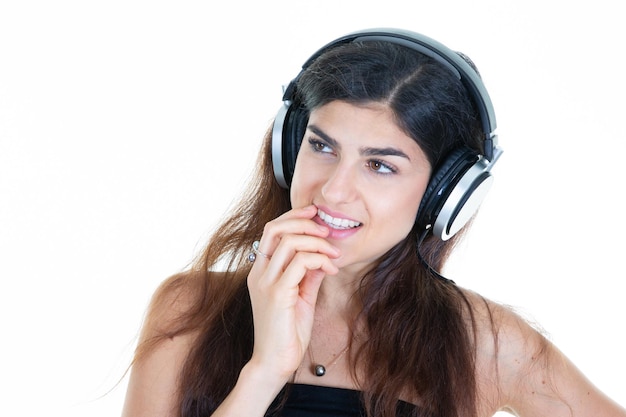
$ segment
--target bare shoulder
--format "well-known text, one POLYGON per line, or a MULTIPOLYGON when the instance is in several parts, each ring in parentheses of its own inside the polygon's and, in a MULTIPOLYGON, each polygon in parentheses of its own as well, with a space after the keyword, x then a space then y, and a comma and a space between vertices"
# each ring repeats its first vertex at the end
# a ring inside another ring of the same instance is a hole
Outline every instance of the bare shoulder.
POLYGON ((626 411, 613 402, 598 390, 544 334, 511 308, 484 298, 472 292, 465 292, 472 306, 475 320, 477 381, 480 395, 479 406, 482 412, 486 414, 501 410, 506 410, 520 416, 548 415, 557 417, 564 416, 603 416, 626 417, 626 411))
POLYGON ((517 364, 522 365, 524 361, 533 361, 543 356, 550 344, 542 332, 517 313, 512 308, 485 298, 474 292, 464 291, 473 309, 477 347, 477 359, 495 366, 496 364, 500 366, 507 365, 515 368, 517 364), (506 362, 514 358, 511 363, 506 362))
POLYGON ((190 272, 186 272, 171 277, 163 282, 154 293, 145 318, 132 367, 122 416, 147 417, 172 416, 178 400, 178 379, 186 359, 196 340, 199 328, 193 324, 194 313, 202 299, 202 292, 206 290, 206 275, 190 272))
POLYGON ((509 396, 508 391, 515 391, 515 382, 520 376, 544 361, 548 353, 550 344, 544 335, 511 308, 483 297, 475 293, 467 291, 466 295, 473 309, 476 338, 476 361, 479 382, 483 383, 491 398, 498 402, 504 397, 509 396))
POLYGON ((175 333, 180 325, 179 321, 193 309, 199 295, 205 285, 204 278, 201 274, 194 272, 184 272, 175 275, 162 282, 153 295, 149 306, 143 328, 142 339, 145 339, 168 333, 175 333))

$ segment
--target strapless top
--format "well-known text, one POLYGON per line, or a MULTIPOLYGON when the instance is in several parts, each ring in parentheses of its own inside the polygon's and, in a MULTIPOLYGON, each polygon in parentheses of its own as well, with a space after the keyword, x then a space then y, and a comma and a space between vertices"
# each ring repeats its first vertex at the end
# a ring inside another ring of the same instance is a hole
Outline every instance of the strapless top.
MULTIPOLYGON (((361 391, 342 388, 318 386, 302 384, 288 384, 283 391, 276 399, 267 412, 266 417, 365 417, 365 410, 361 398, 361 391), (276 408, 283 399, 283 395, 287 395, 283 407, 277 412, 276 408)), ((403 401, 398 401, 397 409, 399 417, 412 416, 416 406, 403 401)))

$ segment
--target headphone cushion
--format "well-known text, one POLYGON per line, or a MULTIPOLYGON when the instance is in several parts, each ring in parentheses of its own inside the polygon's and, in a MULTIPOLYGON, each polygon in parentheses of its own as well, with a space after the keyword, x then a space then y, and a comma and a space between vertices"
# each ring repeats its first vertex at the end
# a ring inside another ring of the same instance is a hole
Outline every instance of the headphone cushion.
POLYGON ((434 223, 441 209, 447 200, 455 186, 463 176, 476 162, 479 158, 478 154, 467 147, 461 147, 452 151, 434 172, 425 191, 421 201, 416 220, 417 225, 422 230, 434 223))
POLYGON ((283 163, 284 176, 288 185, 291 185, 291 180, 295 171, 295 166, 296 160, 305 132, 309 117, 308 111, 298 106, 292 104, 286 116, 284 124, 282 141, 283 163))

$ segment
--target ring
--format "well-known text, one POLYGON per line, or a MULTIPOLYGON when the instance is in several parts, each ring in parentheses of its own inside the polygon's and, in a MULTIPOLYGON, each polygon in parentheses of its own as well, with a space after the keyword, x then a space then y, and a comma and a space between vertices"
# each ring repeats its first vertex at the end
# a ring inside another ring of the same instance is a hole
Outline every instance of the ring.
POLYGON ((252 263, 256 260, 257 254, 262 256, 269 260, 270 258, 271 260, 271 256, 264 253, 259 250, 259 246, 260 242, 257 240, 252 243, 252 251, 248 256, 248 261, 252 263))

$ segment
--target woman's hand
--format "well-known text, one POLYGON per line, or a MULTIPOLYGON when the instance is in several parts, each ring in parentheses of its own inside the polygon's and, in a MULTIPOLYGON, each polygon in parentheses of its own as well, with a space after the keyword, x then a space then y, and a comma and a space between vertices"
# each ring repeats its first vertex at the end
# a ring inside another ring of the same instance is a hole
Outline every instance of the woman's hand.
POLYGON ((303 208, 293 209, 267 224, 259 244, 259 251, 267 256, 257 256, 253 267, 248 277, 248 283, 254 318, 254 350, 250 364, 268 377, 272 376, 285 383, 300 365, 310 340, 317 297, 320 286, 325 276, 336 274, 339 270, 330 260, 339 256, 339 250, 331 245, 325 238, 329 229, 312 221, 317 212, 315 205, 303 208))

